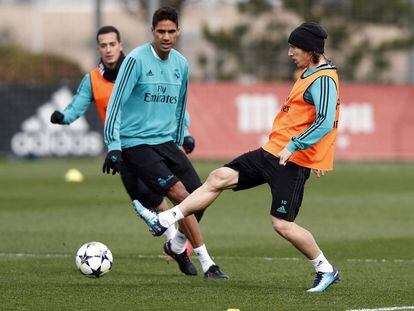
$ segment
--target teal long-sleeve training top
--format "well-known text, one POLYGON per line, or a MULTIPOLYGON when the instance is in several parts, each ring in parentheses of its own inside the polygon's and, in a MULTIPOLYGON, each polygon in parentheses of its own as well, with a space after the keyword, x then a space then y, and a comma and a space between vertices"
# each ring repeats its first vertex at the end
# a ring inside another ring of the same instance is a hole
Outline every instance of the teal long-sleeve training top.
MULTIPOLYGON (((76 93, 72 100, 68 105, 62 112, 64 116, 64 118, 61 124, 69 125, 85 114, 89 107, 94 102, 92 89, 89 72, 84 77, 79 85, 76 93)), ((185 114, 184 126, 185 130, 184 133, 184 137, 190 135, 188 128, 190 125, 190 117, 187 110, 185 114)))
POLYGON ((72 100, 64 110, 63 112, 64 118, 61 124, 65 124, 67 125, 72 123, 80 117, 84 115, 90 106, 93 102, 93 94, 91 86, 91 82, 89 73, 84 76, 79 86, 76 93, 72 100))
MULTIPOLYGON (((293 137, 291 142, 287 144, 286 148, 292 152, 299 150, 307 149, 319 141, 333 129, 336 111, 337 97, 338 92, 337 87, 333 79, 327 76, 321 76, 314 81, 305 93, 304 96, 305 101, 310 104, 315 106, 316 114, 316 119, 307 130, 297 137, 293 137)), ((303 73, 304 77, 323 69, 334 67, 328 64, 326 65, 320 66, 314 69, 308 69, 303 73)))
POLYGON ((109 151, 114 150, 119 150, 143 144, 156 145, 172 140, 181 146, 184 135, 188 77, 188 62, 178 51, 172 49, 167 60, 161 60, 154 55, 151 44, 147 43, 136 48, 128 54, 121 66, 108 106, 104 130, 104 139, 109 151))

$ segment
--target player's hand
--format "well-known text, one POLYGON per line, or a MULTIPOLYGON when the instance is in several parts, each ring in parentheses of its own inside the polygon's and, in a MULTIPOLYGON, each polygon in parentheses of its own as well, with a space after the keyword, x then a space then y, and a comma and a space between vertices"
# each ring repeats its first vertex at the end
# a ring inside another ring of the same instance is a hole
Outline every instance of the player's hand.
POLYGON ((63 121, 64 117, 64 115, 60 112, 56 110, 56 111, 53 112, 50 118, 51 123, 55 124, 59 124, 63 121))
POLYGON ((328 171, 324 170, 314 169, 312 169, 312 172, 317 176, 315 177, 319 178, 325 175, 325 173, 326 175, 328 171))
POLYGON ((184 136, 183 147, 186 154, 189 154, 194 150, 195 146, 195 141, 193 137, 191 136, 186 136, 185 138, 184 136))
POLYGON ((287 148, 284 148, 284 149, 280 151, 278 155, 279 159, 279 165, 285 166, 287 163, 292 154, 287 148))
POLYGON ((111 150, 113 151, 109 151, 106 157, 102 169, 104 174, 105 173, 110 174, 112 168, 112 175, 113 175, 120 171, 120 167, 122 162, 122 154, 120 150, 111 150))

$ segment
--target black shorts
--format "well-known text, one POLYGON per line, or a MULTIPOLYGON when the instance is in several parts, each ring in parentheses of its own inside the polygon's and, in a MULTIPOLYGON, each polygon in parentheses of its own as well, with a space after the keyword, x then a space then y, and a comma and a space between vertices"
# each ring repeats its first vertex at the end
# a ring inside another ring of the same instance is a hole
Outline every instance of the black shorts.
POLYGON ((160 196, 165 196, 170 188, 177 182, 181 180, 189 194, 202 185, 201 181, 187 156, 182 152, 174 142, 170 141, 159 145, 140 145, 128 148, 122 150, 122 154, 124 165, 127 171, 134 174, 139 177, 148 188, 160 196))
POLYGON ((272 197, 271 215, 289 221, 294 221, 299 211, 303 199, 304 187, 306 181, 310 175, 310 169, 298 165, 292 162, 288 162, 285 166, 279 165, 279 159, 261 148, 247 153, 245 153, 224 166, 234 169, 239 172, 239 177, 237 186, 233 190, 237 191, 252 188, 261 184, 268 183, 271 189, 272 197))
POLYGON ((160 195, 151 190, 135 173, 131 172, 126 169, 125 165, 123 165, 120 171, 121 179, 126 190, 132 201, 133 200, 137 200, 145 207, 149 209, 153 209, 157 207, 161 204, 163 200, 163 196, 160 195))

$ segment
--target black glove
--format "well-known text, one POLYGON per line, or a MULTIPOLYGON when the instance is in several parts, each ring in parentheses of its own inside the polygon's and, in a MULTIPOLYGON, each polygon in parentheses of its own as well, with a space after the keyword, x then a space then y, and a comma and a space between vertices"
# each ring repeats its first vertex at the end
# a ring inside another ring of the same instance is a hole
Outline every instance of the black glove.
POLYGON ((59 124, 63 121, 64 117, 64 115, 60 112, 56 110, 56 111, 53 112, 50 118, 51 123, 55 124, 59 124))
POLYGON ((185 138, 184 136, 183 147, 184 149, 186 154, 189 154, 194 150, 195 146, 195 141, 193 137, 191 136, 186 136, 185 138))
POLYGON ((106 157, 102 169, 104 174, 105 173, 110 174, 110 170, 112 169, 112 175, 113 175, 120 171, 120 168, 122 160, 122 154, 120 150, 111 150, 113 151, 109 151, 106 157))

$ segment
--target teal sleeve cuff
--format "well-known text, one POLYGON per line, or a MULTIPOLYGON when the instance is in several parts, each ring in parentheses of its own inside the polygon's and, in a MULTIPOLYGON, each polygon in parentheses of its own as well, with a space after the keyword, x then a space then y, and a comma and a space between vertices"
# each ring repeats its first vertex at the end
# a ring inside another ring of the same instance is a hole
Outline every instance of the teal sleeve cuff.
POLYGON ((62 124, 70 124, 85 114, 89 107, 93 101, 93 94, 89 74, 86 74, 82 80, 76 92, 71 101, 68 105, 62 112, 64 119, 62 120, 62 124))
POLYGON ((294 142, 292 141, 290 142, 286 145, 286 148, 292 153, 294 153, 297 149, 298 151, 298 149, 294 142))
POLYGON ((118 150, 122 150, 121 147, 121 145, 119 141, 115 141, 113 142, 108 145, 108 153, 109 151, 118 150))

